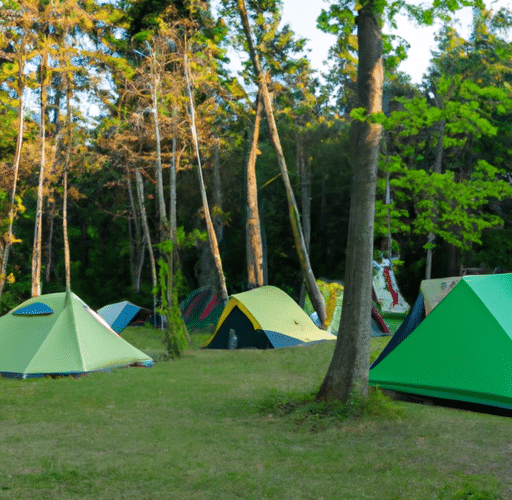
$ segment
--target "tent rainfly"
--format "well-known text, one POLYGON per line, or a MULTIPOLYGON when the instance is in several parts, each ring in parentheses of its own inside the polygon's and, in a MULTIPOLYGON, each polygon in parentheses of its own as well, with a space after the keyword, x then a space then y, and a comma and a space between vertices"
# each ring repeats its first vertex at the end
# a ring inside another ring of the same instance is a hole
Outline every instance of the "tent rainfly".
POLYGON ((135 305, 128 301, 123 301, 104 306, 97 311, 100 316, 107 322, 114 331, 118 334, 128 326, 133 323, 139 322, 144 323, 149 322, 152 318, 152 311, 135 305))
POLYGON ((220 291, 216 293, 210 289, 206 287, 194 290, 179 304, 183 319, 188 329, 193 330, 208 330, 213 331, 222 313, 224 305, 220 291))
POLYGON ((216 349, 257 348, 261 349, 287 347, 308 344, 335 339, 335 336, 318 328, 309 317, 291 297, 278 288, 271 286, 263 286, 246 292, 232 295, 226 305, 212 336, 203 347, 216 349))
POLYGON ((85 373, 129 366, 151 366, 155 363, 151 358, 127 342, 114 332, 104 320, 71 291, 44 295, 29 299, 0 318, 0 374, 5 377, 28 378, 46 376, 71 375, 75 376, 85 373))
MULTIPOLYGON (((421 294, 402 328, 397 331, 381 354, 370 366, 369 385, 386 389, 425 396, 512 409, 512 314, 512 274, 468 276, 453 280, 445 280, 448 286, 438 286, 438 292, 449 291, 429 314, 425 316, 425 305, 421 294)), ((429 287, 422 287, 425 293, 429 294, 429 287)))

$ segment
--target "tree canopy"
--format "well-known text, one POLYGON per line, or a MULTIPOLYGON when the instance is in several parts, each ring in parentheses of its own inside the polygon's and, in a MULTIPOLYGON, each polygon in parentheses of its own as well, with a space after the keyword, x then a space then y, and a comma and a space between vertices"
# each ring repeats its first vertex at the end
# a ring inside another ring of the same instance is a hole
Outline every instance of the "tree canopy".
POLYGON ((282 22, 282 2, 245 2, 263 80, 258 76, 235 1, 223 0, 217 13, 208 2, 119 1, 107 3, 66 1, 10 0, 0 4, 0 308, 4 312, 32 294, 30 284, 33 277, 31 254, 37 217, 41 217, 40 278, 42 293, 61 290, 66 286, 62 203, 67 200, 71 287, 95 308, 126 298, 151 308, 162 260, 173 277, 174 303, 201 286, 221 286, 206 239, 209 211, 228 294, 248 288, 246 227, 247 217, 247 160, 251 149, 260 85, 265 82, 282 153, 275 147, 274 124, 262 114, 255 156, 255 183, 261 234, 261 256, 266 282, 281 287, 299 301, 304 280, 281 166, 286 164, 291 193, 296 197, 298 219, 314 277, 345 280, 353 168, 358 168, 353 152, 355 122, 383 129, 375 148, 377 159, 372 250, 378 257, 388 236, 396 246, 396 272, 404 295, 412 301, 425 274, 429 249, 433 260, 432 277, 447 275, 468 267, 511 268, 509 248, 512 153, 512 56, 509 40, 510 12, 506 9, 494 11, 477 2, 436 2, 424 9, 405 2, 372 2, 382 35, 383 108, 370 116, 360 100, 358 87, 359 43, 357 31, 366 2, 332 1, 317 20, 318 28, 336 35, 325 76, 311 67, 303 38, 282 22), (424 81, 415 84, 397 67, 407 55, 407 41, 387 32, 400 8, 413 22, 443 20, 424 81), (473 5, 473 30, 466 40, 459 32, 453 18, 461 5, 473 5), (229 62, 229 50, 236 50, 243 64, 239 75, 229 62), (196 175, 199 164, 206 189, 202 195, 196 175), (172 241, 172 250, 161 243, 172 241))

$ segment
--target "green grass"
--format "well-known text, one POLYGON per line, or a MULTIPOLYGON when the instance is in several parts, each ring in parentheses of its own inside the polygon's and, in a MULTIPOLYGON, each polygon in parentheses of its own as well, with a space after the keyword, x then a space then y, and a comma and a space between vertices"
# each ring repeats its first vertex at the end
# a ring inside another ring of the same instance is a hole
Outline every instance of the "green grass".
MULTIPOLYGON (((182 360, 156 363, 151 369, 135 368, 95 374, 79 378, 20 380, 0 379, 0 499, 45 499, 250 500, 273 499, 435 499, 466 500, 503 499, 511 497, 512 422, 509 418, 401 402, 392 402, 393 411, 369 412, 357 419, 296 404, 299 410, 281 411, 287 405, 310 399, 323 379, 332 355, 333 342, 306 347, 263 351, 188 351, 182 360)), ((142 350, 157 352, 160 348, 158 332, 130 331, 122 334, 142 350)), ((373 357, 383 348, 383 338, 372 339, 373 357)))

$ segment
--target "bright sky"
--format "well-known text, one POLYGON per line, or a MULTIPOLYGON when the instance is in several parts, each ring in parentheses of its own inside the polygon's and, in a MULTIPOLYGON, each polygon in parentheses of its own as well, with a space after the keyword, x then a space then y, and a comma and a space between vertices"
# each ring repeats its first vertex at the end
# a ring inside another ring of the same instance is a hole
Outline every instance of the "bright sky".
MULTIPOLYGON (((330 1, 318 0, 283 0, 283 23, 289 23, 295 33, 310 40, 307 45, 310 50, 310 59, 314 68, 324 72, 327 68, 326 63, 328 50, 334 43, 335 39, 334 35, 325 34, 316 28, 316 21, 322 9, 328 10, 330 1)), ((430 51, 434 43, 434 35, 438 28, 432 27, 424 27, 420 28, 412 25, 405 17, 399 21, 399 32, 411 45, 408 60, 402 63, 400 70, 410 74, 413 82, 419 83, 428 66, 431 55, 430 51)), ((461 23, 465 27, 471 18, 471 10, 465 7, 461 23)))
MULTIPOLYGON (((334 36, 323 33, 316 28, 316 21, 322 9, 328 10, 330 2, 321 0, 283 0, 283 22, 290 24, 294 32, 301 36, 310 40, 307 46, 311 49, 310 59, 315 69, 325 72, 327 68, 326 61, 329 47, 334 44, 334 36)), ((401 64, 400 69, 410 75, 413 83, 420 83, 424 73, 428 67, 431 56, 431 49, 436 47, 434 37, 440 26, 433 27, 421 27, 415 26, 403 16, 398 22, 398 33, 409 42, 411 46, 408 53, 408 59, 401 64)), ((472 15, 471 8, 465 8, 460 10, 458 29, 462 36, 468 36, 472 15)), ((510 0, 488 0, 488 4, 494 10, 501 6, 510 7, 510 0)))

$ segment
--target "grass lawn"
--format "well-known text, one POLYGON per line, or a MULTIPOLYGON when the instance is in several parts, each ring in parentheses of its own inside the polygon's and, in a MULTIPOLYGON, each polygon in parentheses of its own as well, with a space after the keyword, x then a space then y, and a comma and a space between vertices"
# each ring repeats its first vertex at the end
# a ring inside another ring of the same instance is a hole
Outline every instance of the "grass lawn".
MULTIPOLYGON (((335 345, 331 342, 307 347, 263 351, 253 350, 233 351, 191 350, 179 361, 160 361, 151 369, 133 368, 73 378, 20 380, 0 379, 0 499, 90 499, 179 500, 346 499, 508 499, 512 494, 512 419, 505 417, 395 401, 394 410, 360 418, 337 419, 301 412, 280 412, 278 402, 315 393, 325 374, 335 345)), ((138 347, 157 355, 160 348, 158 332, 131 328, 122 334, 138 347)), ((374 358, 390 337, 371 339, 374 358)))

